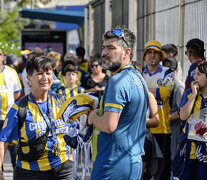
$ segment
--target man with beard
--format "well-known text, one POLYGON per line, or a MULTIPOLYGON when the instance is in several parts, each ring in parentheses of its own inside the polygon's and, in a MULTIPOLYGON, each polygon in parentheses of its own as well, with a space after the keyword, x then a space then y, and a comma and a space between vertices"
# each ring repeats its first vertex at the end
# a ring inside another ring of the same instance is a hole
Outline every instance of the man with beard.
POLYGON ((170 120, 170 97, 173 89, 174 83, 174 72, 167 67, 161 66, 160 63, 164 57, 161 44, 157 41, 153 40, 146 43, 142 59, 148 64, 143 68, 143 75, 145 79, 149 89, 154 95, 157 101, 158 107, 158 113, 160 121, 158 127, 149 129, 154 135, 159 145, 163 155, 165 159, 159 159, 158 164, 158 170, 154 178, 155 180, 159 179, 160 180, 169 180, 170 178, 171 155, 170 150, 170 138, 171 134, 170 125, 169 118, 170 120))
POLYGON ((141 159, 145 137, 146 115, 148 100, 148 92, 147 87, 140 73, 132 65, 133 52, 136 41, 135 35, 128 29, 122 26, 117 27, 109 30, 103 35, 102 57, 103 63, 103 67, 107 70, 111 71, 113 76, 109 80, 106 87, 101 101, 99 110, 95 110, 90 113, 88 119, 88 123, 94 125, 101 132, 98 136, 97 149, 97 154, 93 169, 91 176, 91 180, 98 179, 108 179, 112 180, 123 179, 140 179, 142 170, 142 157, 141 159))

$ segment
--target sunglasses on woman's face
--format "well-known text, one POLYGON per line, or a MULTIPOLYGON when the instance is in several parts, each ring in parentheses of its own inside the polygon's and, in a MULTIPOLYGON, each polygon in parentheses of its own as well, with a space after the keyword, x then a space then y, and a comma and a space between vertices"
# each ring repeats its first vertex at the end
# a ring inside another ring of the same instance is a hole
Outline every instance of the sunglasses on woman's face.
POLYGON ((98 65, 91 65, 92 68, 96 67, 94 68, 96 68, 100 65, 96 64, 98 65))

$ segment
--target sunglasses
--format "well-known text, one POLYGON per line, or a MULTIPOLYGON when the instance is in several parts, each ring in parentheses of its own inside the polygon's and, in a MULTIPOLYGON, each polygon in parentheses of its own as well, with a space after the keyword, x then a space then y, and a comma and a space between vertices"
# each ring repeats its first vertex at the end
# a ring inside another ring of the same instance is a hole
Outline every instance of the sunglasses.
POLYGON ((119 38, 122 38, 127 46, 128 48, 129 46, 124 36, 124 33, 119 29, 113 29, 115 30, 111 29, 111 33, 119 38))
POLYGON ((92 68, 96 67, 96 68, 100 65, 91 65, 92 68))

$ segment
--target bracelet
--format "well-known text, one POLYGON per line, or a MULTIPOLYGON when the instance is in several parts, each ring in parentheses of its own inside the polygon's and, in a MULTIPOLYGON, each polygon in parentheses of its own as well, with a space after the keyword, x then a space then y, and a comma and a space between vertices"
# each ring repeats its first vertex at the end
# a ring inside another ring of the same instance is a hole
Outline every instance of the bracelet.
POLYGON ((0 166, 0 173, 2 173, 2 168, 0 166))

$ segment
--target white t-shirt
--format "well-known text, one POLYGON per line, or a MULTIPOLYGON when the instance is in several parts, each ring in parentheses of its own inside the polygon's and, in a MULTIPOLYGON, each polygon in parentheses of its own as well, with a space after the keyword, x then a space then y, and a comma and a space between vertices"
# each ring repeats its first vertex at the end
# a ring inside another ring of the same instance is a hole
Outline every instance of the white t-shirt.
POLYGON ((25 67, 22 73, 22 79, 24 87, 24 94, 26 95, 30 93, 31 91, 31 89, 28 83, 27 74, 26 69, 25 67))

